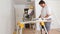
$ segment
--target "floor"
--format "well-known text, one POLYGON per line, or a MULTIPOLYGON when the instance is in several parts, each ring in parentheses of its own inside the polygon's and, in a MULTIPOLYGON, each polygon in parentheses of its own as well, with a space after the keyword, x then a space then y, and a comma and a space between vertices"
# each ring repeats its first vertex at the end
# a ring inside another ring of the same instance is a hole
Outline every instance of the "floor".
MULTIPOLYGON (((24 29, 23 32, 23 34, 41 34, 40 31, 38 31, 31 29, 24 29)), ((50 32, 50 34, 60 34, 60 29, 52 29, 50 32)), ((44 33, 43 32, 43 34, 44 34, 44 33)))

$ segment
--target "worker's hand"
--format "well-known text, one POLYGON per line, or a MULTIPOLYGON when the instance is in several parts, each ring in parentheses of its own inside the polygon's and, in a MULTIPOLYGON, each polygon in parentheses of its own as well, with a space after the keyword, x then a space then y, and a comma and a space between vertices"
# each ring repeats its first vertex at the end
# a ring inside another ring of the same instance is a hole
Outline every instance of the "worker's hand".
POLYGON ((41 15, 38 17, 41 18, 41 15))
POLYGON ((50 15, 46 15, 45 18, 48 18, 49 16, 50 15))

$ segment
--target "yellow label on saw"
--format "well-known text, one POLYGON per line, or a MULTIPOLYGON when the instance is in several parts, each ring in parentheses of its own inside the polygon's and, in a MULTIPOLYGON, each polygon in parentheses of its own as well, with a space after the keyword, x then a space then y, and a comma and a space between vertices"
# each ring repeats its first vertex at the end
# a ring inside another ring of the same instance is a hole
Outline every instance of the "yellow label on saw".
POLYGON ((20 23, 19 26, 20 28, 24 28, 24 24, 20 23))
POLYGON ((44 26, 44 22, 42 20, 41 25, 44 26))
POLYGON ((18 21, 17 25, 21 28, 24 28, 24 24, 19 21, 18 21))

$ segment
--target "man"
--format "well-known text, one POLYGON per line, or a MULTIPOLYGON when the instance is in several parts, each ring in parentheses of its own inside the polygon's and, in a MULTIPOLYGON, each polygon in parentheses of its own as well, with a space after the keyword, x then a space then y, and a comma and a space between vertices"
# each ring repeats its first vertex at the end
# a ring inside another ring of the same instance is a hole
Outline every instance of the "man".
MULTIPOLYGON (((40 6, 42 7, 41 14, 39 17, 40 18, 48 18, 48 21, 49 19, 52 20, 50 19, 51 13, 48 8, 46 4, 43 0, 41 0, 39 3, 40 6)), ((50 26, 51 22, 45 22, 45 26, 48 32, 48 34, 50 34, 50 26)))

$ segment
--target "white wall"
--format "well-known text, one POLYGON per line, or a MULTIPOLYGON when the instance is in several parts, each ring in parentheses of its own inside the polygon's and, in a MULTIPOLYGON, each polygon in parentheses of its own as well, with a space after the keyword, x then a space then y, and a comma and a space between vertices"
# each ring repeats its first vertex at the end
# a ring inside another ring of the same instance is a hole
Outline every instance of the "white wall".
MULTIPOLYGON (((52 10, 53 22, 51 25, 51 28, 55 29, 56 28, 60 28, 60 14, 59 16, 60 12, 60 7, 59 9, 60 5, 60 0, 44 0, 48 6, 48 8, 49 6, 52 10)), ((36 17, 37 19, 40 14, 39 12, 41 11, 41 8, 38 3, 39 3, 40 0, 35 0, 35 9, 36 13, 36 17)))
POLYGON ((14 27, 15 23, 14 25, 15 21, 14 18, 14 14, 12 6, 12 0, 0 0, 0 34, 13 34, 14 27))
POLYGON ((15 2, 15 4, 25 4, 26 0, 14 0, 15 2))
POLYGON ((16 22, 20 21, 20 22, 24 21, 22 19, 23 17, 25 5, 21 4, 19 5, 14 5, 15 10, 14 8, 16 16, 16 22))

